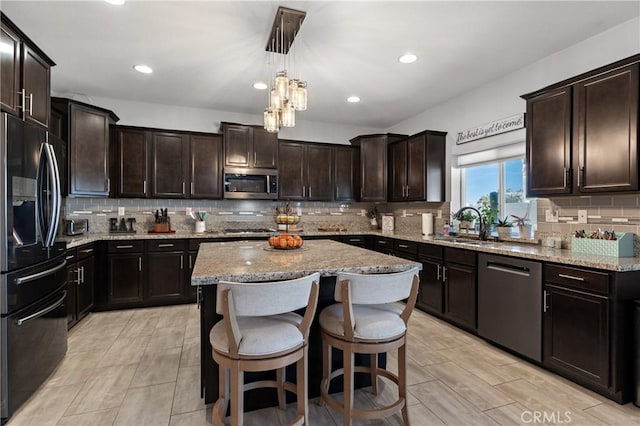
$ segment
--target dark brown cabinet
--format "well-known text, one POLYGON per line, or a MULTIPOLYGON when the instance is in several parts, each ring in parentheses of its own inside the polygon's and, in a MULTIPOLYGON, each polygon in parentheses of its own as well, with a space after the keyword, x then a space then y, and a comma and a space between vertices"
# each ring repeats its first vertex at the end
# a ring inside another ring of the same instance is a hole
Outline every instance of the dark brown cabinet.
POLYGON ((0 90, 0 102, 3 111, 19 116, 29 122, 48 128, 50 116, 50 68, 56 64, 43 52, 2 13, 0 31, 0 42, 4 48, 0 58, 1 85, 0 90))
POLYGON ((154 132, 152 136, 151 157, 151 172, 152 198, 187 198, 188 165, 189 155, 188 136, 179 133, 167 132, 154 132))
POLYGON ((225 156, 225 166, 233 167, 278 168, 278 139, 276 133, 270 133, 261 127, 227 123, 221 125, 224 140, 225 156))
POLYGON ((67 250, 66 256, 67 266, 67 290, 68 328, 72 327, 92 310, 94 306, 95 284, 95 278, 96 270, 93 244, 89 244, 80 247, 67 250))
POLYGON ((629 192, 638 190, 638 132, 639 68, 640 54, 523 96, 527 103, 527 192, 528 196, 629 192))
POLYGON ((167 131, 137 127, 117 126, 115 140, 117 161, 113 166, 114 174, 117 178, 118 197, 149 198, 222 199, 222 151, 222 135, 188 132, 167 131))
POLYGON ((605 273, 551 265, 546 265, 545 270, 544 302, 543 315, 544 326, 543 363, 547 366, 573 376, 577 376, 605 389, 610 385, 610 355, 610 327, 609 276, 605 273))
POLYGON ((279 174, 279 199, 287 200, 331 201, 333 194, 333 154, 332 147, 328 145, 291 141, 280 141, 279 154, 280 165, 279 174))
POLYGON ((441 315, 443 312, 444 288, 443 275, 443 258, 444 254, 442 246, 421 244, 418 249, 418 258, 423 267, 420 273, 420 286, 416 306, 424 311, 441 315))
POLYGON ((572 92, 571 87, 562 87, 562 88, 538 95, 527 100, 526 148, 528 165, 527 170, 527 195, 531 196, 555 194, 565 194, 571 192, 571 98, 572 92))
POLYGON ((476 252, 465 250, 450 248, 446 247, 444 251, 444 262, 442 272, 442 278, 444 285, 444 298, 443 313, 444 317, 462 327, 472 330, 477 330, 477 257, 476 252))
POLYGON ((160 300, 165 301, 173 299, 183 299, 189 296, 185 292, 185 268, 188 267, 186 260, 186 240, 152 240, 147 242, 147 275, 145 296, 145 300, 152 302, 160 300))
POLYGON ((189 143, 190 148, 189 167, 190 186, 189 193, 190 198, 207 199, 221 199, 223 196, 223 164, 222 166, 223 146, 222 135, 191 135, 189 143))
POLYGON ((144 267, 143 263, 144 257, 144 250, 143 241, 114 241, 108 243, 107 268, 107 304, 111 306, 118 306, 135 304, 143 301, 144 267))
POLYGON ((425 131, 389 145, 389 188, 388 201, 430 201, 437 202, 444 201, 446 132, 425 131))
POLYGON ((333 148, 334 152, 334 184, 335 188, 334 201, 354 201, 356 198, 355 190, 359 187, 358 179, 359 157, 359 151, 357 148, 348 146, 337 146, 333 148))
POLYGON ((576 115, 574 123, 574 170, 578 174, 575 183, 577 191, 581 193, 615 192, 620 191, 638 191, 638 112, 639 90, 639 64, 633 64, 577 83, 574 87, 574 96, 576 115))
POLYGON ((118 191, 118 196, 122 197, 145 198, 149 195, 148 183, 149 165, 149 157, 150 133, 143 130, 124 128, 118 128, 116 133, 117 147, 117 161, 118 191))
POLYGON ((360 148, 360 165, 359 170, 360 174, 359 179, 360 186, 359 193, 359 200, 371 202, 382 201, 386 201, 387 197, 387 156, 388 144, 402 139, 406 138, 406 135, 389 134, 377 134, 375 135, 369 135, 359 136, 351 140, 351 144, 360 148))
POLYGON ((118 121, 118 117, 110 111, 101 108, 64 98, 52 98, 52 105, 62 116, 62 138, 67 144, 67 155, 68 187, 69 195, 80 196, 108 196, 111 188, 111 183, 109 173, 109 158, 110 126, 118 121))

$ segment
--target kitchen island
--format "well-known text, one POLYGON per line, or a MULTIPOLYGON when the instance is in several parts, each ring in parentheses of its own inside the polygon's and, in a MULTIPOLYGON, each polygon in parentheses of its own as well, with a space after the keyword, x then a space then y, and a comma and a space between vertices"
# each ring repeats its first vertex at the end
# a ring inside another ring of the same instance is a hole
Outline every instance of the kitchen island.
MULTIPOLYGON (((415 267, 422 268, 420 263, 374 252, 364 249, 329 240, 305 241, 301 250, 272 250, 265 241, 249 241, 201 243, 191 280, 192 285, 200 287, 201 319, 201 382, 206 404, 218 400, 218 367, 212 358, 212 349, 209 339, 209 330, 222 317, 215 312, 216 298, 216 284, 220 281, 254 282, 292 279, 318 272, 321 276, 318 305, 315 319, 311 327, 309 342, 309 398, 319 396, 322 364, 320 328, 317 319, 321 310, 334 302, 335 277, 341 272, 368 273, 386 273, 401 272, 415 267)), ((256 389, 248 392, 245 398, 245 407, 249 410, 276 405, 275 391, 267 389, 256 389)), ((247 375, 245 380, 250 381, 258 378, 261 374, 247 375)), ((364 377, 355 385, 366 386, 368 378, 364 377)), ((338 357, 334 357, 334 363, 342 361, 338 357)), ((293 368, 288 374, 294 374, 293 368)), ((368 357, 363 357, 366 363, 368 357)))

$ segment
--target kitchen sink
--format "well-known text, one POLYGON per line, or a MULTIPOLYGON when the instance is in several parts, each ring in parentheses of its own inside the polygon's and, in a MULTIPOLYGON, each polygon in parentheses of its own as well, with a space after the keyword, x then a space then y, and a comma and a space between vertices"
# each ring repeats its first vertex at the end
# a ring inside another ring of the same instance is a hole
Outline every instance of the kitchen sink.
POLYGON ((488 246, 492 245, 496 243, 495 241, 487 241, 475 239, 460 237, 440 236, 436 236, 433 240, 442 241, 448 241, 448 242, 461 244, 479 246, 488 246))

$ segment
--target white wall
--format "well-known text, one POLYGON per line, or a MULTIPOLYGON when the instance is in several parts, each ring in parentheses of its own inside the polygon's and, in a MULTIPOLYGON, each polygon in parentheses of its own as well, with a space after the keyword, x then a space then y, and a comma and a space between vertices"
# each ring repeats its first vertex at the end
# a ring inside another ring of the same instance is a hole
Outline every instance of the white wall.
MULTIPOLYGON (((447 170, 450 171, 452 156, 467 152, 484 150, 497 146, 525 140, 525 129, 519 130, 456 146, 455 137, 457 132, 526 111, 525 101, 520 98, 521 95, 627 57, 640 53, 640 18, 636 18, 540 60, 530 65, 437 106, 387 129, 390 132, 411 134, 426 129, 447 131, 447 170)), ((456 208, 459 197, 459 177, 448 172, 447 200, 452 201, 452 209, 456 208)))
MULTIPOLYGON (((117 124, 178 130, 209 132, 218 132, 221 121, 232 122, 244 124, 262 124, 262 116, 214 110, 147 103, 109 98, 94 97, 90 99, 76 99, 112 110, 121 119, 117 124)), ((280 138, 340 144, 349 144, 349 139, 362 134, 381 133, 383 129, 316 122, 301 120, 302 113, 297 116, 297 122, 295 128, 283 128, 279 134, 280 138)))

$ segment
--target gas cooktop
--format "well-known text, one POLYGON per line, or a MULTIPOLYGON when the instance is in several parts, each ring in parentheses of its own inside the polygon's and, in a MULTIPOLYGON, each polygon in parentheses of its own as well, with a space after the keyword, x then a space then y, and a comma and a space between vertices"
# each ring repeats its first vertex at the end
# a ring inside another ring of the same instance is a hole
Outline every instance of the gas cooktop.
POLYGON ((227 234, 239 234, 258 233, 262 233, 275 232, 275 230, 266 228, 228 228, 223 230, 227 234))

